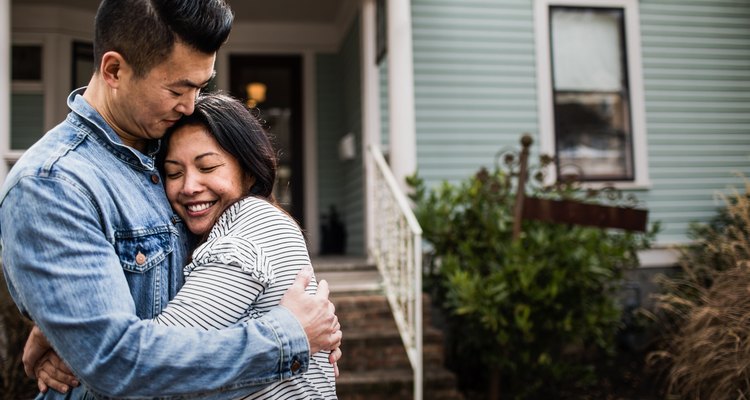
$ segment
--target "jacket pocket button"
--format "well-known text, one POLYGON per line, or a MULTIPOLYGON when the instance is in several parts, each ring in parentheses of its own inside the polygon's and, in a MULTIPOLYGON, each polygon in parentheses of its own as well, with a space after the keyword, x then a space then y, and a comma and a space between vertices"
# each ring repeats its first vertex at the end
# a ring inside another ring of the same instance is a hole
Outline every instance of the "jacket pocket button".
POLYGON ((143 253, 139 252, 138 252, 135 258, 135 261, 137 265, 143 265, 146 261, 146 257, 143 253))

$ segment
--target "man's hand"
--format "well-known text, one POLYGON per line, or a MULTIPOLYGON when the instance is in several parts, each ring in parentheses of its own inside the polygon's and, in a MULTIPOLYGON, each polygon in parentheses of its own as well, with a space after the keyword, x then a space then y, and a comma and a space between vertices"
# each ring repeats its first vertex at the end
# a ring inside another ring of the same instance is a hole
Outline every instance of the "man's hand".
POLYGON ((341 345, 342 334, 338 320, 335 314, 335 308, 328 298, 329 294, 328 283, 324 280, 318 283, 317 293, 312 296, 306 294, 305 289, 312 279, 312 268, 306 267, 301 270, 291 287, 286 292, 281 300, 280 304, 290 310, 300 323, 304 329, 308 339, 311 355, 321 350, 335 351, 341 345))

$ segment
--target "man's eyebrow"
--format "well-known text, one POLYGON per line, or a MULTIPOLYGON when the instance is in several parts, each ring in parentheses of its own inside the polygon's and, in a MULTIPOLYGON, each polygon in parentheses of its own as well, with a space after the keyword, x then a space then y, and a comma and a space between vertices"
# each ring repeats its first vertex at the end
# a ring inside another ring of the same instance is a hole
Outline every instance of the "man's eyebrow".
POLYGON ((216 71, 214 71, 209 79, 202 83, 196 83, 186 79, 179 80, 173 83, 174 86, 180 86, 201 89, 207 86, 210 81, 216 76, 216 71))

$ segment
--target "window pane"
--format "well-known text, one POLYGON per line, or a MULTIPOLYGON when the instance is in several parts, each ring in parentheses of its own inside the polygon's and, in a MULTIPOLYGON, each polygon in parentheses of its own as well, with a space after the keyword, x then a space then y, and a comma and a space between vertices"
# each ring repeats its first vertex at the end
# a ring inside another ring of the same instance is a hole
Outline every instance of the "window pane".
POLYGON ((554 8, 551 14, 551 24, 555 90, 586 90, 619 91, 623 79, 620 29, 622 18, 622 10, 610 10, 598 11, 586 9, 554 8))
POLYGON ((13 93, 11 97, 11 150, 25 150, 38 140, 44 133, 43 121, 44 111, 44 98, 43 94, 17 94, 13 93))
POLYGON ((11 58, 12 60, 12 66, 11 79, 15 80, 38 81, 42 81, 42 50, 41 46, 35 45, 13 45, 11 58))
POLYGON ((79 88, 88 84, 92 76, 94 68, 93 53, 93 43, 75 42, 73 44, 72 82, 71 89, 72 90, 79 88))
POLYGON ((625 61, 623 34, 624 30, 622 10, 587 8, 552 7, 550 24, 553 80, 554 123, 556 142, 556 151, 559 175, 576 174, 583 180, 634 180, 632 147, 632 133, 625 61))
POLYGON ((573 173, 580 175, 582 180, 612 180, 633 179, 631 155, 631 139, 627 107, 620 94, 614 93, 574 93, 556 92, 554 110, 557 141, 557 152, 560 174, 573 173))

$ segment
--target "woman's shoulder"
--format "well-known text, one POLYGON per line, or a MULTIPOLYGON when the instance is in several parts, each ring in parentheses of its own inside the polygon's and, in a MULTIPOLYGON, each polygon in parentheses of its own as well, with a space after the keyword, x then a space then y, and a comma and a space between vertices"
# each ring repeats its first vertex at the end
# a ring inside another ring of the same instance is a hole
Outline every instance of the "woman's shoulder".
POLYGON ((238 201, 228 208, 226 212, 221 216, 219 223, 227 224, 227 227, 234 226, 250 226, 261 227, 267 225, 275 225, 277 228, 286 226, 298 228, 296 224, 289 215, 277 206, 264 199, 255 197, 247 197, 238 201))

